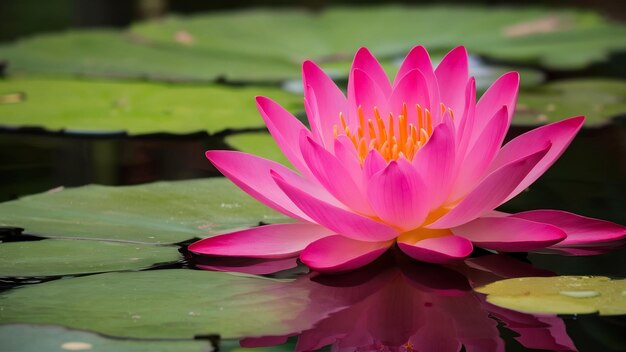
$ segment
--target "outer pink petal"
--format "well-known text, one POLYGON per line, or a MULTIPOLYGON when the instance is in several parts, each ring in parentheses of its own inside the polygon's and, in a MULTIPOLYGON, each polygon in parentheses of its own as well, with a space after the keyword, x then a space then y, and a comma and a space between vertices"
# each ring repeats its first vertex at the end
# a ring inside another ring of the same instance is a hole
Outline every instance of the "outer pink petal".
POLYGON ((426 187, 421 178, 413 166, 407 162, 404 165, 401 160, 398 161, 391 161, 387 167, 374 175, 372 177, 368 185, 368 197, 370 204, 380 219, 388 223, 405 230, 409 230, 417 227, 423 223, 429 211, 429 204, 424 198, 426 187))
POLYGON ((300 147, 304 159, 312 173, 322 186, 340 201, 348 207, 358 212, 366 214, 373 214, 373 210, 370 208, 365 196, 353 179, 351 173, 347 171, 339 160, 333 155, 304 134, 301 135, 300 147))
POLYGON ((464 237, 473 242, 477 246, 493 250, 504 251, 523 252, 550 246, 561 241, 566 238, 565 232, 555 226, 511 217, 482 217, 452 229, 452 231, 455 235, 464 237))
POLYGON ((465 106, 465 93, 468 80, 468 55, 465 47, 460 46, 449 52, 435 70, 435 74, 437 78, 439 89, 441 102, 456 113, 461 113, 465 106))
POLYGON ((310 218, 301 211, 282 191, 275 183, 269 171, 273 170, 289 181, 302 183, 297 174, 290 169, 282 165, 272 161, 241 152, 218 150, 211 150, 206 152, 206 156, 220 172, 244 191, 267 206, 288 216, 303 220, 310 221, 310 218))
POLYGON ((464 157, 463 162, 460 163, 458 178, 451 196, 451 200, 456 200, 468 193, 485 176, 503 141, 509 126, 507 106, 503 106, 492 118, 489 123, 483 130, 480 136, 470 148, 468 153, 464 157))
POLYGON ((339 113, 348 114, 348 109, 347 100, 341 91, 331 79, 316 65, 310 61, 305 61, 302 68, 303 74, 303 82, 305 94, 305 98, 310 105, 315 101, 316 106, 316 110, 319 115, 319 122, 325 146, 333 140, 333 125, 339 124, 339 113), (309 85, 314 93, 314 97, 309 96, 309 85))
POLYGON ((193 243, 188 247, 191 252, 200 254, 222 256, 235 256, 261 258, 282 258, 295 256, 311 243, 320 239, 334 234, 335 233, 317 224, 294 223, 261 226, 203 239, 193 243))
POLYGON ((444 124, 440 124, 434 130, 432 135, 424 146, 416 154, 412 162, 414 167, 417 169, 424 182, 428 187, 427 191, 428 195, 422 198, 428 199, 429 205, 429 210, 439 207, 447 198, 450 192, 452 183, 456 173, 455 164, 455 143, 453 133, 448 125, 444 124))
POLYGON ((272 259, 237 257, 216 257, 202 256, 198 258, 193 257, 193 266, 202 270, 219 271, 244 273, 256 275, 262 275, 271 274, 294 268, 298 266, 297 260, 297 256, 282 258, 272 259))
POLYGON ((505 197, 510 193, 547 152, 549 148, 549 146, 542 150, 510 163, 493 172, 482 181, 475 189, 448 213, 426 227, 434 229, 452 228, 461 225, 474 219, 493 209, 500 204, 505 197))
POLYGON ((332 205, 317 198, 291 185, 283 180, 278 174, 274 174, 274 179, 277 184, 300 209, 322 226, 348 237, 356 240, 369 241, 384 241, 392 239, 398 235, 399 231, 389 226, 366 217, 332 205))
POLYGON ((355 69, 361 70, 367 73, 378 86, 385 96, 389 96, 392 90, 388 77, 380 64, 367 48, 362 47, 356 53, 352 64, 350 78, 348 84, 348 98, 354 97, 354 83, 352 75, 352 71, 355 69))
POLYGON ((415 70, 410 71, 404 76, 400 80, 394 88, 393 92, 390 97, 387 105, 390 112, 396 117, 402 113, 404 103, 407 105, 407 121, 417 126, 417 114, 416 105, 432 110, 427 82, 426 81, 423 75, 419 70, 415 69, 415 70))
POLYGON ((451 235, 446 236, 429 238, 416 242, 408 241, 401 236, 398 240, 398 245, 401 250, 408 255, 413 258, 421 261, 435 263, 443 263, 467 257, 472 252, 473 248, 471 242, 464 238, 451 235))
POLYGON ((548 143, 552 143, 552 147, 546 155, 511 193, 504 201, 505 202, 518 194, 525 189, 543 174, 563 153, 582 126, 584 122, 584 117, 580 116, 571 118, 544 126, 538 128, 523 134, 512 140, 503 147, 497 156, 493 163, 492 170, 513 160, 517 159, 522 155, 526 154, 531 150, 539 150, 548 143))
POLYGON ((621 225, 606 221, 582 216, 564 211, 554 210, 533 210, 510 215, 513 217, 553 225, 563 230, 567 234, 567 238, 553 247, 579 246, 594 245, 592 244, 620 241, 626 239, 626 227, 621 225))
POLYGON ((312 243, 303 250, 300 256, 302 262, 312 269, 321 272, 334 272, 351 270, 365 265, 375 260, 387 250, 394 241, 370 242, 359 241, 339 235, 335 235, 324 238, 312 243))
POLYGON ((476 106, 476 116, 474 125, 471 133, 474 141, 478 136, 487 124, 490 118, 503 106, 507 106, 510 121, 514 113, 516 104, 519 87, 519 73, 515 72, 510 72, 503 75, 494 82, 482 96, 476 106))
POLYGON ((283 108, 277 103, 266 97, 258 96, 256 99, 257 106, 265 122, 270 133, 280 148, 290 162, 303 174, 309 174, 309 171, 304 162, 300 151, 298 139, 301 133, 305 133, 307 136, 311 134, 302 123, 290 113, 283 108))

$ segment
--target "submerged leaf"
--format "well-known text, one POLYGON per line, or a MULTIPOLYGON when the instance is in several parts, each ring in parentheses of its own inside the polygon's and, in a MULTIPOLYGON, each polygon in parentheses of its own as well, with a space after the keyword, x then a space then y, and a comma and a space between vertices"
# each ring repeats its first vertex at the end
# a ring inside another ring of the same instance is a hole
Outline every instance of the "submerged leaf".
POLYGON ((259 133, 242 133, 229 136, 225 138, 225 142, 234 148, 241 151, 249 153, 278 162, 285 165, 291 166, 291 165, 270 134, 261 132, 259 133))
POLYGON ((557 276, 555 277, 530 277, 501 280, 487 285, 476 290, 487 295, 487 301, 498 306, 527 313, 566 314, 581 314, 598 313, 602 315, 615 315, 626 314, 626 279, 612 280, 606 277, 580 276, 557 276))
POLYGON ((0 244, 0 277, 23 277, 69 275, 124 270, 134 270, 147 268, 155 264, 175 262, 181 258, 176 247, 83 240, 44 240, 40 241, 9 242, 0 244))
POLYGON ((19 227, 24 228, 26 233, 55 238, 71 238, 98 239, 161 244, 176 243, 194 238, 207 237, 232 229, 254 226, 262 222, 284 222, 286 218, 248 196, 223 177, 211 179, 154 183, 141 185, 116 187, 93 185, 39 194, 0 204, 0 226, 19 227))

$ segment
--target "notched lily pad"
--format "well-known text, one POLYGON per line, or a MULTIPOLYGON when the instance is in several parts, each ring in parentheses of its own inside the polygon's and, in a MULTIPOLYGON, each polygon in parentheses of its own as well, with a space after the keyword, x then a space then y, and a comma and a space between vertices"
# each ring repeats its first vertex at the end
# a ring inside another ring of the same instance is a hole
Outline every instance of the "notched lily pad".
POLYGON ((107 352, 113 351, 122 352, 143 352, 166 351, 189 352, 210 352, 215 350, 209 341, 194 340, 184 341, 162 341, 111 339, 89 332, 74 330, 70 330, 60 326, 42 325, 11 324, 0 326, 0 338, 4 350, 12 352, 31 352, 42 351, 59 352, 74 351, 107 352))
POLYGON ((585 125, 602 125, 610 122, 610 119, 626 111, 626 83, 617 80, 589 79, 581 79, 577 80, 566 80, 545 85, 532 90, 520 92, 519 99, 513 123, 523 125, 533 125, 544 124, 561 120, 569 117, 582 115, 586 117, 585 125))
POLYGON ((229 129, 262 128, 264 124, 255 106, 254 95, 270 96, 292 111, 301 109, 301 98, 277 88, 265 87, 233 87, 214 85, 202 86, 92 81, 37 79, 0 80, 0 126, 12 128, 27 127, 37 127, 52 131, 66 131, 100 133, 120 132, 134 134, 160 133, 185 134, 204 131, 213 133, 229 129))
POLYGON ((0 226, 25 228, 25 233, 54 238, 72 238, 109 240, 140 243, 167 244, 175 243, 198 237, 209 237, 227 230, 254 226, 262 222, 268 223, 288 221, 286 217, 268 208, 250 197, 224 178, 153 183, 141 185, 116 187, 93 185, 39 194, 0 204, 0 226))
POLYGON ((125 270, 137 270, 147 268, 156 264, 175 262, 181 258, 176 247, 83 240, 44 240, 40 241, 9 242, 0 244, 0 277, 32 277, 70 275, 125 270))
POLYGON ((289 285, 289 281, 186 269, 171 269, 134 272, 110 273, 58 280, 8 291, 0 296, 0 324, 26 323, 31 324, 54 324, 97 332, 108 336, 132 338, 177 338, 190 339, 196 336, 219 334, 223 339, 267 335, 282 335, 308 326, 295 326, 287 321, 295 319, 306 305, 309 299, 306 290, 300 286, 289 285))
POLYGON ((475 290, 488 295, 487 301, 498 306, 518 311, 529 313, 562 314, 583 314, 598 313, 602 315, 615 315, 626 314, 626 279, 612 280, 606 277, 580 276, 557 276, 555 277, 532 277, 509 279, 498 281, 475 290))

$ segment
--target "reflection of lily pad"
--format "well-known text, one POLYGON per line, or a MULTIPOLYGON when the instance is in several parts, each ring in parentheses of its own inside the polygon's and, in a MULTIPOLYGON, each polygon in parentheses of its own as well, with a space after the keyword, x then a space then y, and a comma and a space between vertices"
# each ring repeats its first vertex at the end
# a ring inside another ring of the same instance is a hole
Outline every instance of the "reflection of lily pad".
POLYGON ((284 321, 295 318, 307 301, 306 292, 294 292, 297 288, 284 281, 238 276, 225 273, 179 269, 136 272, 100 274, 76 278, 57 280, 6 292, 0 299, 0 323, 12 323, 57 324, 71 328, 78 328, 116 337, 155 338, 190 338, 201 335, 218 334, 223 338, 287 333, 298 328, 284 321))
POLYGON ((121 83, 97 81, 17 79, 0 82, 0 126, 15 127, 42 127, 54 131, 63 130, 85 132, 127 132, 133 134, 141 134, 161 132, 178 133, 189 133, 201 131, 212 133, 228 129, 262 127, 264 124, 255 107, 254 95, 267 95, 294 111, 301 105, 300 98, 278 89, 265 87, 236 88, 221 86, 189 86, 136 83, 121 83), (1 97, 14 97, 18 95, 23 98, 8 103, 1 97))
POLYGON ((626 314, 626 280, 612 280, 606 277, 578 276, 558 276, 556 277, 533 277, 509 279, 495 282, 477 289, 477 291, 486 294, 488 302, 503 307, 519 311, 530 313, 561 314, 585 314, 597 312, 601 315, 615 315, 626 314))
POLYGON ((45 326, 16 324, 0 326, 0 340, 5 351, 16 352, 55 351, 74 351, 107 352, 113 351, 122 352, 143 352, 166 351, 189 352, 206 352, 213 351, 209 341, 159 341, 114 339, 106 338, 90 332, 71 330, 57 326, 45 326))
POLYGON ((261 222, 282 222, 285 218, 256 201, 241 191, 226 179, 217 178, 213 179, 170 182, 162 182, 133 186, 115 187, 94 185, 25 197, 21 199, 0 204, 0 226, 23 227, 27 233, 56 238, 78 238, 115 240, 133 242, 156 243, 174 243, 197 237, 207 237, 228 229, 253 226, 261 222))
POLYGON ((0 277, 21 277, 66 275, 105 272, 110 271, 143 269, 158 263, 175 262, 181 257, 175 247, 95 241, 69 240, 44 240, 40 241, 12 242, 0 244, 0 277))
POLYGON ((578 68, 606 58, 610 52, 625 49, 622 39, 626 30, 623 26, 609 23, 596 13, 526 8, 501 8, 496 10, 485 7, 433 6, 425 7, 380 6, 376 7, 336 8, 319 13, 294 10, 270 11, 255 10, 184 17, 177 16, 134 25, 129 32, 103 31, 72 32, 29 38, 0 48, 0 58, 10 60, 9 72, 83 75, 183 81, 205 81, 220 78, 236 81, 273 81, 298 77, 300 61, 311 58, 336 69, 336 74, 345 75, 348 63, 358 46, 367 46, 382 58, 393 59, 404 54, 412 45, 424 44, 434 53, 440 53, 460 44, 466 45, 472 53, 515 62, 530 62, 557 68, 578 68))
POLYGON ((534 90, 520 93, 516 113, 513 124, 542 124, 561 120, 568 117, 582 115, 586 116, 585 125, 599 125, 607 123, 609 119, 626 111, 626 83, 614 80, 598 80, 587 79, 583 80, 572 80, 556 82, 534 90))

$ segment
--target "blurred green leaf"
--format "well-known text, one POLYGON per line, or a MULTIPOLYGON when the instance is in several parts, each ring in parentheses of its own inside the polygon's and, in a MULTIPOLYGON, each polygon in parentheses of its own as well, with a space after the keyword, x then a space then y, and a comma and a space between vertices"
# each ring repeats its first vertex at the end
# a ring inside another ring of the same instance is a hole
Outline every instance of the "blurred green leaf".
POLYGON ((513 124, 526 125, 526 124, 535 125, 558 121, 569 117, 582 115, 586 116, 585 125, 601 125, 609 123, 611 118, 626 112, 626 83, 622 81, 601 79, 580 79, 560 81, 536 88, 536 89, 520 93, 516 113, 513 119, 513 124))
POLYGON ((403 56, 414 45, 423 44, 436 56, 458 45, 465 45, 471 53, 516 63, 531 63, 550 68, 575 69, 606 59, 610 53, 626 48, 622 39, 626 33, 626 26, 610 23, 593 12, 531 8, 443 6, 404 7, 400 5, 371 7, 333 8, 319 13, 296 10, 250 10, 183 17, 175 16, 134 25, 127 32, 104 30, 70 32, 33 37, 0 47, 0 58, 10 61, 9 72, 134 78, 174 81, 211 81, 219 78, 234 81, 276 81, 298 77, 301 61, 313 58, 337 77, 345 76, 352 56, 360 46, 367 46, 382 60, 396 59, 403 56))

